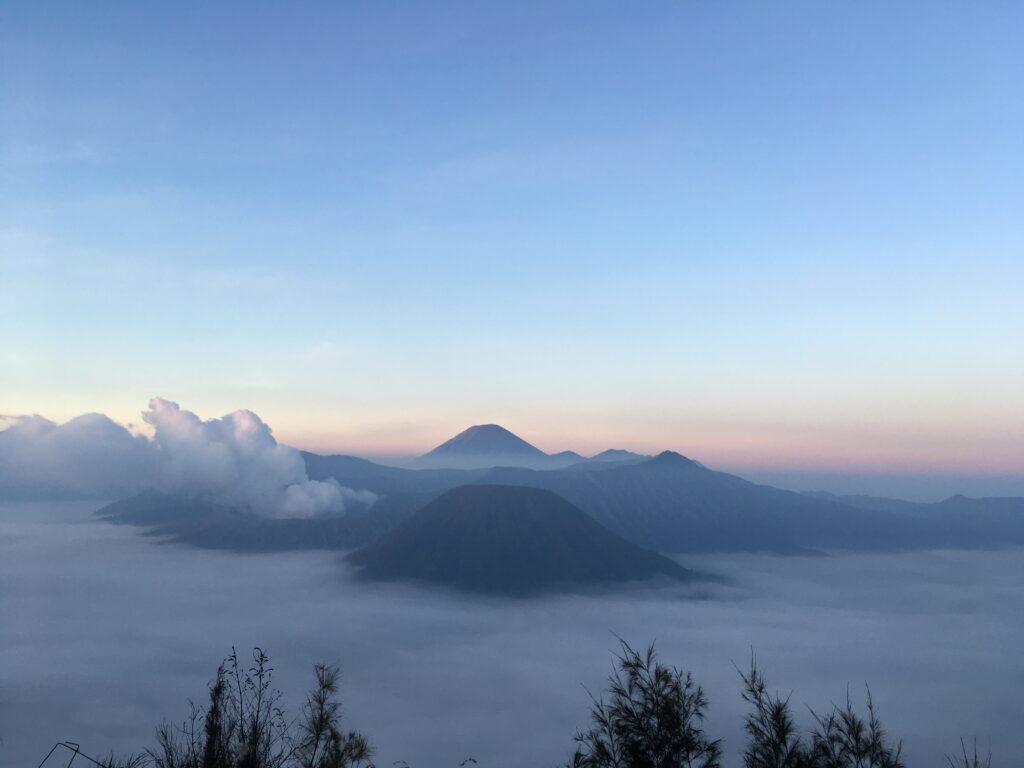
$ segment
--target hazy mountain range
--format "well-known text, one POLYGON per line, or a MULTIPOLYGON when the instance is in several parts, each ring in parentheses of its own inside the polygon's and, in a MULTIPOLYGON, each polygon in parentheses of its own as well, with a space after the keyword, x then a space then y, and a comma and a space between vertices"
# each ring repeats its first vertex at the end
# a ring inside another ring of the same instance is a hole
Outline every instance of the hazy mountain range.
POLYGON ((309 548, 366 549, 352 557, 368 577, 434 580, 465 589, 519 593, 570 583, 600 583, 668 572, 652 566, 656 552, 687 553, 762 551, 789 553, 829 550, 876 551, 929 548, 991 548, 1024 544, 1024 499, 970 499, 960 496, 932 505, 872 497, 784 491, 710 469, 670 450, 651 458, 617 450, 557 467, 539 469, 514 465, 558 460, 500 427, 485 425, 471 428, 423 456, 424 464, 454 463, 460 467, 414 469, 388 466, 352 456, 303 453, 308 477, 374 493, 376 502, 350 505, 345 515, 281 520, 257 517, 200 499, 149 493, 111 505, 98 513, 113 521, 143 526, 153 533, 205 547, 257 550, 309 548))
POLYGON ((538 469, 556 469, 587 462, 635 461, 650 457, 619 449, 611 449, 587 458, 574 451, 568 450, 552 454, 547 454, 503 427, 494 424, 472 426, 409 463, 416 468, 478 469, 499 466, 511 466, 538 469))

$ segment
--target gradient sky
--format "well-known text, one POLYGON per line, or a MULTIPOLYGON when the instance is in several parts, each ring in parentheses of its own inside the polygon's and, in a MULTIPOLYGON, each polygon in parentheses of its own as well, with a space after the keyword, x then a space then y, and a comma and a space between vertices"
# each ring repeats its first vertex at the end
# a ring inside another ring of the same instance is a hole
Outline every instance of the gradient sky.
POLYGON ((208 418, 249 407, 274 427, 277 438, 303 448, 385 454, 421 452, 472 423, 499 421, 544 449, 673 448, 717 466, 1024 475, 1024 5, 1014 2, 662 3, 4 3, 0 8, 0 414, 37 413, 59 421, 90 410, 134 423, 152 395, 170 398, 208 418))

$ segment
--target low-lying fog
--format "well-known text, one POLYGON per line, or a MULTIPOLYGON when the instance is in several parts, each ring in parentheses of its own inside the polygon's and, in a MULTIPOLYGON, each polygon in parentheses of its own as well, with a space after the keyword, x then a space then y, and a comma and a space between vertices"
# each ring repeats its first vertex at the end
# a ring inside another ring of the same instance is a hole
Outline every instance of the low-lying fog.
POLYGON ((153 729, 162 718, 180 722, 188 713, 188 698, 200 701, 219 661, 236 645, 241 652, 259 644, 271 653, 277 682, 296 711, 316 660, 342 665, 346 725, 364 730, 376 746, 378 766, 405 759, 412 767, 454 766, 471 755, 483 766, 557 765, 571 757, 573 731, 588 722, 588 689, 599 691, 610 668, 615 632, 636 646, 656 638, 662 659, 692 670, 711 698, 710 733, 724 737, 727 765, 741 765, 743 707, 735 664, 744 666, 753 646, 771 685, 820 710, 850 693, 860 702, 867 681, 889 732, 903 737, 911 766, 935 766, 965 738, 977 737, 1002 766, 1024 761, 1021 692, 1024 688, 1024 575, 1020 551, 821 557, 735 556, 688 558, 685 563, 728 577, 729 586, 526 601, 478 600, 410 588, 355 584, 336 553, 241 555, 162 545, 130 529, 90 521, 95 504, 0 504, 0 764, 36 765, 56 739, 77 740, 90 754, 139 750, 153 743, 153 729))

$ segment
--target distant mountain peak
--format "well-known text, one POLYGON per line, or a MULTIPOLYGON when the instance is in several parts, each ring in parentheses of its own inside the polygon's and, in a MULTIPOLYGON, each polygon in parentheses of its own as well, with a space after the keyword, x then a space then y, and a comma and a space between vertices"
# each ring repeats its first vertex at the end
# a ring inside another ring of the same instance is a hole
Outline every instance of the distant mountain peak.
POLYGON ((571 450, 566 450, 554 454, 550 454, 551 458, 556 459, 564 459, 578 461, 584 460, 583 456, 576 452, 571 450))
POLYGON ((456 437, 471 435, 483 432, 495 432, 509 434, 514 434, 500 425, 493 423, 489 423, 487 424, 473 425, 465 430, 456 437))
POLYGON ((625 449, 609 449, 588 458, 588 461, 595 462, 610 462, 633 461, 645 459, 650 457, 645 455, 636 453, 625 449))
MULTIPOLYGON (((550 465, 552 459, 547 454, 498 424, 478 424, 470 427, 421 456, 417 461, 419 467, 473 469, 497 466, 523 466, 538 467, 550 465)), ((562 459, 563 463, 572 460, 562 459)))
POLYGON ((494 455, 513 456, 518 455, 536 457, 541 457, 546 455, 537 448, 500 425, 494 424, 481 424, 472 426, 428 452, 425 456, 467 455, 494 455))
POLYGON ((650 460, 648 464, 660 466, 698 466, 697 462, 690 459, 677 452, 669 450, 665 450, 650 460))

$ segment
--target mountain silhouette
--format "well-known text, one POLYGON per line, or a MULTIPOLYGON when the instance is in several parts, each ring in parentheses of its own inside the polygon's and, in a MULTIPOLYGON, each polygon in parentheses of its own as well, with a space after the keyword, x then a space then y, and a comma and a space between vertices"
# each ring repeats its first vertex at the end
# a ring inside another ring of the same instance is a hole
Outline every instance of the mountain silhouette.
POLYGON ((345 515, 301 519, 295 518, 278 519, 261 517, 246 511, 230 508, 203 497, 148 491, 113 503, 95 512, 95 516, 107 522, 144 528, 150 536, 186 543, 199 548, 258 552, 321 549, 353 549, 376 539, 408 517, 411 507, 422 503, 421 499, 410 500, 402 495, 381 499, 371 507, 351 504, 345 515))
POLYGON ((549 458, 560 464, 569 465, 580 462, 587 461, 584 457, 575 451, 567 450, 549 455, 549 458))
POLYGON ((528 486, 549 489, 581 508, 604 526, 639 545, 672 552, 753 551, 795 552, 827 547, 877 548, 880 531, 875 523, 883 514, 756 484, 728 474, 712 471, 676 452, 666 451, 648 460, 585 471, 542 472, 515 468, 496 468, 483 475, 478 482, 528 486))
POLYGON ((971 498, 958 494, 939 502, 925 503, 865 495, 837 495, 820 492, 810 492, 805 495, 834 500, 847 506, 863 510, 887 513, 890 527, 894 529, 892 539, 902 547, 908 540, 916 547, 969 549, 1019 546, 1024 543, 1024 498, 1014 497, 971 498))
POLYGON ((514 485, 544 488, 557 493, 613 532, 641 546, 665 552, 703 552, 748 551, 797 552, 828 549, 871 551, 940 547, 953 549, 988 548, 1024 544, 1024 499, 970 499, 958 497, 933 505, 891 500, 796 493, 753 483, 733 475, 712 470, 677 453, 666 452, 642 461, 583 462, 562 469, 541 471, 507 466, 475 471, 394 469, 371 464, 386 476, 367 481, 365 470, 355 477, 347 473, 351 457, 306 457, 311 477, 377 491, 393 517, 412 513, 448 487, 470 483, 514 485))
POLYGON ((448 469, 484 469, 499 466, 510 466, 543 469, 559 468, 585 461, 584 457, 573 451, 564 451, 554 454, 547 454, 500 425, 494 424, 485 424, 472 426, 418 458, 414 465, 419 468, 448 469))
POLYGON ((458 486, 486 484, 540 488, 556 493, 612 532, 637 545, 662 552, 691 553, 741 551, 803 552, 810 550, 884 551, 927 548, 968 549, 1024 545, 1024 498, 971 499, 959 495, 933 505, 870 497, 795 493, 752 483, 730 474, 714 471, 677 453, 665 452, 649 460, 625 462, 584 462, 560 469, 542 471, 510 466, 469 470, 445 469, 407 469, 385 466, 358 457, 303 454, 310 479, 335 479, 345 486, 373 491, 379 497, 371 507, 351 506, 344 516, 301 520, 269 520, 192 498, 148 493, 110 505, 98 514, 111 521, 140 526, 153 533, 203 547, 249 550, 312 548, 350 549, 375 541, 447 491, 458 486))
POLYGON ((551 454, 547 454, 500 425, 494 424, 473 425, 415 460, 415 467, 420 468, 472 470, 506 466, 540 469, 560 469, 576 465, 592 463, 606 465, 643 461, 652 457, 621 449, 608 449, 588 458, 574 451, 567 450, 551 454))
POLYGON ((998 547, 1024 543, 1024 499, 967 499, 959 496, 936 505, 873 505, 859 504, 854 500, 817 497, 756 484, 726 473, 714 471, 693 460, 669 451, 643 462, 615 466, 601 471, 536 471, 512 468, 494 468, 477 481, 545 488, 559 494, 612 531, 642 546, 669 552, 754 551, 795 552, 830 549, 876 551, 937 547, 956 548, 998 547))
POLYGON ((474 425, 430 451, 427 455, 496 454, 532 456, 537 457, 546 455, 540 450, 498 424, 474 425))
POLYGON ((586 461, 593 462, 636 462, 645 460, 652 457, 622 449, 609 449, 590 457, 586 461))
POLYGON ((550 491, 526 487, 479 485, 458 487, 444 493, 384 537, 349 556, 364 577, 376 580, 402 580, 425 581, 473 592, 518 595, 623 582, 647 580, 658 577, 680 580, 694 578, 694 574, 666 557, 638 547, 604 528, 575 506, 550 491))
POLYGON ((416 465, 422 467, 470 469, 504 465, 532 467, 547 466, 550 456, 498 424, 485 424, 472 426, 421 456, 416 465))

